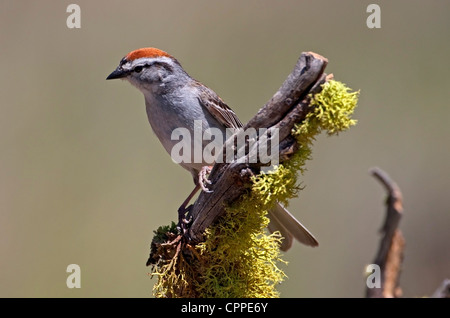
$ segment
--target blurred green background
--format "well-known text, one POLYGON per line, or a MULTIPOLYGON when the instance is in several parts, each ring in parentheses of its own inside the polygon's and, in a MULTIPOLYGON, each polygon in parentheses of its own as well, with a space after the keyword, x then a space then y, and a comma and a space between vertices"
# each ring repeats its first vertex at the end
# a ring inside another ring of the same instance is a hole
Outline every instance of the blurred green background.
POLYGON ((450 272, 450 106, 450 40, 450 1, 376 1, 381 7, 381 29, 367 29, 367 1, 77 1, 81 8, 81 29, 68 29, 66 25, 68 1, 2 1, 0 8, 0 297, 150 297, 155 279, 151 280, 145 266, 153 230, 176 219, 176 209, 192 188, 192 179, 185 170, 173 164, 148 125, 142 94, 125 82, 104 80, 126 53, 139 47, 154 46, 167 51, 176 57, 191 75, 212 88, 234 109, 244 122, 251 118, 279 87, 303 51, 314 51, 330 59, 326 71, 361 93, 359 106, 355 114, 359 125, 336 137, 319 136, 313 148, 313 158, 301 180, 306 187, 291 203, 290 209, 320 240, 320 248, 312 249, 297 244, 283 257, 290 263, 284 267, 288 278, 279 288, 282 297, 363 297, 365 288, 364 266, 373 261, 379 240, 378 232, 384 217, 384 190, 368 173, 369 167, 380 166, 395 179, 403 191, 405 212, 401 225, 407 243, 401 283, 406 297, 430 295, 450 272), (67 289, 66 266, 73 263, 81 266, 81 289, 67 289))

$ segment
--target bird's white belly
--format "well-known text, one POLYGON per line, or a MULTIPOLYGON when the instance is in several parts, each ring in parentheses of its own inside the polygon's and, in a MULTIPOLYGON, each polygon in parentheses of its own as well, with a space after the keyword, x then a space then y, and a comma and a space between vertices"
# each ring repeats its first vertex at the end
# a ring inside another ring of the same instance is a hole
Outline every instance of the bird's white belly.
MULTIPOLYGON (((169 107, 160 107, 163 103, 159 100, 146 98, 146 108, 149 122, 154 132, 167 152, 171 155, 172 159, 188 170, 194 169, 198 171, 205 165, 212 165, 214 161, 213 155, 218 153, 217 149, 221 149, 225 138, 225 129, 207 112, 186 111, 181 103, 171 103, 169 107), (160 118, 165 118, 168 120, 160 120, 160 118), (182 162, 179 161, 182 157, 182 162)), ((198 109, 203 110, 200 106, 198 109)))

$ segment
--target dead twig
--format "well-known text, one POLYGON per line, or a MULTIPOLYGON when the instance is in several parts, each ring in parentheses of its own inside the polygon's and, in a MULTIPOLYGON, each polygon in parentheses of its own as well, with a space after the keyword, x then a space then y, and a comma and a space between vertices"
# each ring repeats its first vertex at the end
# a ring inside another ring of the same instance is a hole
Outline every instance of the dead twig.
POLYGON ((366 297, 373 298, 387 298, 400 297, 402 293, 399 283, 399 279, 403 260, 403 252, 405 245, 405 241, 400 230, 398 228, 403 212, 403 198, 400 189, 396 183, 390 178, 388 174, 379 168, 374 168, 370 170, 372 175, 380 181, 385 188, 388 194, 386 202, 387 208, 385 220, 381 230, 382 236, 377 254, 373 263, 379 266, 381 271, 381 288, 371 288, 367 287, 366 292, 366 297))
MULTIPOLYGON (((300 123, 311 110, 309 106, 310 94, 320 92, 322 85, 329 79, 324 72, 326 66, 328 62, 326 58, 311 52, 306 52, 301 55, 293 70, 280 88, 266 104, 244 127, 244 131, 249 128, 257 129, 268 128, 267 133, 259 138, 253 146, 246 153, 244 157, 236 158, 231 162, 225 163, 217 163, 212 170, 209 178, 212 182, 211 193, 201 193, 194 205, 190 207, 190 213, 194 221, 185 235, 194 243, 202 240, 205 229, 215 222, 225 211, 225 206, 239 198, 246 190, 252 175, 259 173, 259 169, 263 164, 259 162, 253 163, 249 160, 260 145, 259 140, 268 140, 272 137, 271 133, 275 128, 279 133, 279 144, 280 162, 286 161, 298 146, 291 134, 292 129, 296 123, 300 123)), ((230 148, 230 143, 234 144, 234 135, 225 142, 224 149, 230 148)))

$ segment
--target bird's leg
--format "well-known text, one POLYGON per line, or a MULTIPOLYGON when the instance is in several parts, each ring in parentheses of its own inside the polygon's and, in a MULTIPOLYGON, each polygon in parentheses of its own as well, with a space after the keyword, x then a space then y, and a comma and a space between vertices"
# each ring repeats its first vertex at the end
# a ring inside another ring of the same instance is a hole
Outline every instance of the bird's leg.
POLYGON ((195 188, 192 191, 179 208, 178 211, 178 220, 179 218, 178 225, 179 228, 184 234, 188 229, 187 225, 192 222, 192 216, 189 216, 189 209, 186 208, 190 201, 201 188, 203 192, 211 193, 212 191, 207 188, 204 184, 211 184, 211 180, 208 180, 207 175, 212 171, 212 166, 203 166, 198 175, 198 177, 195 188))
POLYGON ((186 215, 187 211, 188 213, 188 209, 186 209, 186 207, 190 201, 198 191, 201 187, 200 185, 196 185, 194 189, 192 191, 179 208, 178 211, 178 217, 179 221, 178 222, 178 227, 183 231, 183 235, 186 232, 187 228, 187 224, 188 224, 192 221, 192 217, 188 219, 186 215))
POLYGON ((182 214, 184 214, 186 211, 186 207, 187 205, 193 197, 198 191, 200 189, 200 185, 196 185, 194 189, 192 191, 179 208, 178 211, 179 215, 182 214))

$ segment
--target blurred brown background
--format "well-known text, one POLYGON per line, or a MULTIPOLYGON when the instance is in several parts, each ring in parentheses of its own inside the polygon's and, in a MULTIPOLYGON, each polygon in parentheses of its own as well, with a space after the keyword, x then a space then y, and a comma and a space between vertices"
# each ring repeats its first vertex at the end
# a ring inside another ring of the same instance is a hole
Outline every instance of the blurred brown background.
POLYGON ((356 127, 336 137, 321 136, 315 143, 307 172, 301 179, 306 187, 289 207, 317 236, 321 245, 314 250, 297 244, 283 257, 290 263, 284 268, 289 278, 279 287, 282 297, 363 297, 365 287, 363 268, 373 260, 379 239, 378 231, 384 216, 384 190, 367 172, 371 166, 381 166, 396 180, 404 194, 405 215, 401 225, 407 244, 401 283, 406 296, 429 296, 445 277, 450 277, 450 140, 450 66, 450 1, 376 1, 381 7, 381 29, 367 29, 367 1, 77 1, 81 8, 81 29, 68 29, 66 25, 68 1, 2 1, 0 9, 0 297, 150 297, 154 280, 150 280, 145 263, 153 230, 176 219, 176 209, 192 187, 191 176, 172 162, 148 126, 142 94, 125 82, 107 82, 105 78, 127 52, 140 47, 155 46, 173 54, 191 75, 212 88, 246 121, 271 97, 291 70, 302 51, 314 51, 329 58, 328 72, 354 89, 361 89, 356 127), (66 268, 71 262, 81 266, 81 289, 68 289, 66 268))

